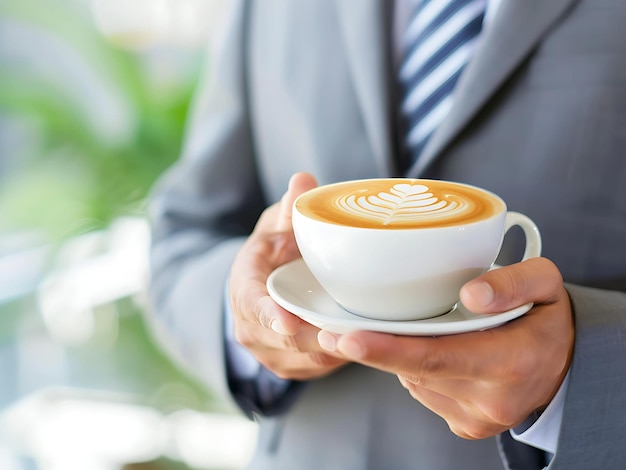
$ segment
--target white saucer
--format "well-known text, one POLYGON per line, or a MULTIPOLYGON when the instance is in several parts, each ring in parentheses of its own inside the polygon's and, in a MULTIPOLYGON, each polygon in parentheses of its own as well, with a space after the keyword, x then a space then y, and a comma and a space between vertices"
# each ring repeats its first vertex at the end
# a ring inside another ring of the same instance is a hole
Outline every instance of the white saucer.
POLYGON ((530 303, 502 313, 489 315, 479 315, 471 313, 460 302, 449 312, 434 318, 412 321, 387 321, 368 319, 350 313, 341 307, 329 296, 312 275, 302 259, 297 259, 278 268, 271 273, 267 281, 268 291, 273 300, 285 309, 319 328, 341 334, 356 330, 369 330, 399 335, 434 336, 454 334, 487 329, 499 326, 528 312, 534 304, 530 303))

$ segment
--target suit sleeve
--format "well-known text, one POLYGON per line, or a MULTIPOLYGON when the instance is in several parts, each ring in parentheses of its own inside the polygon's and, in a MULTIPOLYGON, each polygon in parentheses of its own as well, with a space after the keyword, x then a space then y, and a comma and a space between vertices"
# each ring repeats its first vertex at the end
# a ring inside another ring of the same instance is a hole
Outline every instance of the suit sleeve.
POLYGON ((622 292, 567 285, 575 314, 576 340, 557 451, 549 469, 592 468, 626 468, 626 450, 623 444, 626 426, 626 293, 622 292))
POLYGON ((194 106, 181 158, 156 185, 150 202, 150 216, 152 228, 150 300, 148 322, 158 342, 178 363, 228 402, 233 403, 228 387, 224 351, 223 299, 224 285, 234 256, 254 225, 265 204, 258 184, 247 108, 245 66, 245 37, 246 5, 244 0, 234 0, 224 4, 228 9, 223 11, 209 51, 208 70, 201 82, 194 106))

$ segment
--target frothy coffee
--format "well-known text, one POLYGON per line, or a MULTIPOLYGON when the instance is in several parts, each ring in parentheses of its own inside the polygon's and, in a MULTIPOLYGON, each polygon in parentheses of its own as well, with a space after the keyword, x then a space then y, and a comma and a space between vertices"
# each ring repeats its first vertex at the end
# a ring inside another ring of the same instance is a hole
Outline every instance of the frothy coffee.
POLYGON ((473 223, 493 216, 505 210, 505 206, 501 199, 492 194, 474 187, 456 183, 428 180, 406 179, 373 179, 346 182, 319 187, 302 195, 296 202, 297 210, 307 217, 331 223, 365 228, 392 229, 428 228, 454 226, 473 223))

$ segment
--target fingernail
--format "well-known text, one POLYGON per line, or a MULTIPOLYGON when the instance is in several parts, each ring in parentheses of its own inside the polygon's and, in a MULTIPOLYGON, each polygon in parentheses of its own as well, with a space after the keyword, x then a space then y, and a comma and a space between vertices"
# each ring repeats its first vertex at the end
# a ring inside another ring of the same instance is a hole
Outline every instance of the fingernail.
POLYGON ((335 335, 325 330, 319 331, 317 336, 320 347, 328 351, 335 351, 337 339, 335 335))
POLYGON ((288 189, 292 189, 294 185, 295 181, 295 174, 292 174, 290 178, 288 184, 288 189))
POLYGON ((488 306, 494 299, 494 292, 492 288, 488 283, 484 282, 474 282, 476 283, 469 284, 466 288, 468 294, 479 304, 484 307, 488 306))
POLYGON ((284 327, 281 321, 277 319, 272 319, 270 323, 270 326, 273 331, 279 334, 284 335, 289 335, 289 333, 284 327))

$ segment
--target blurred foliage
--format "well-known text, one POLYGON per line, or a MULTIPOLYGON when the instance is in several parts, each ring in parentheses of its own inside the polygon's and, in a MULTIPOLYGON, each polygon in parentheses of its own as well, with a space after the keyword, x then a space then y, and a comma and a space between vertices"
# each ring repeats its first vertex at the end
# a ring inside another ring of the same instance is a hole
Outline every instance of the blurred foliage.
MULTIPOLYGON (((200 411, 220 411, 219 403, 215 402, 204 387, 177 368, 154 343, 138 307, 132 299, 126 298, 111 304, 104 305, 95 310, 96 333, 91 340, 83 344, 62 347, 66 371, 56 371, 63 375, 54 377, 53 381, 82 389, 89 389, 127 395, 166 414, 177 410, 190 408, 200 411)), ((31 295, 13 303, 0 305, 0 347, 9 346, 15 341, 15 332, 21 337, 40 337, 46 329, 40 316, 32 314, 38 309, 35 300, 31 295)), ((25 376, 38 375, 38 370, 25 371, 25 376)), ((42 357, 41 364, 47 364, 42 357)), ((58 345, 52 349, 62 348, 58 345)))
MULTIPOLYGON (((146 197, 154 181, 179 155, 185 119, 202 60, 202 51, 179 50, 161 51, 128 51, 115 46, 96 30, 87 0, 4 0, 0 7, 0 60, 0 116, 24 129, 28 142, 15 148, 16 155, 0 155, 0 160, 10 161, 9 175, 0 175, 0 231, 38 230, 50 241, 59 242, 86 232, 105 228, 120 215, 144 215, 146 197), (95 96, 83 96, 94 89, 103 93, 101 99, 116 98, 121 105, 116 108, 123 125, 115 130, 116 123, 90 114, 84 100, 98 101, 95 96), (86 86, 81 70, 86 70, 100 82, 101 89, 86 86), (32 40, 32 44, 18 43, 24 38, 32 40), (18 38, 12 37, 8 30, 17 32, 18 38)), ((176 406, 203 409, 211 405, 208 392, 176 368, 153 343, 138 309, 130 299, 123 299, 104 308, 115 309, 115 331, 107 342, 106 327, 89 344, 67 350, 78 385, 100 389, 112 389, 137 394, 159 409, 176 406)), ((32 314, 37 309, 32 296, 1 306, 0 341, 5 343, 18 334, 29 334, 18 326, 20 320, 39 330, 44 328, 32 314)))
POLYGON ((189 467, 179 462, 174 461, 166 458, 162 458, 155 461, 142 463, 124 465, 124 467, 120 470, 191 470, 189 467))
MULTIPOLYGON (((179 155, 188 108, 204 57, 202 50, 164 49, 125 50, 115 45, 96 30, 89 0, 0 0, 0 197, 0 235, 15 234, 23 241, 25 232, 37 232, 36 241, 50 246, 50 269, 60 268, 55 245, 85 233, 105 229, 119 216, 145 216, 145 200, 155 180, 179 155)), ((59 385, 131 396, 165 414, 189 408, 201 411, 227 411, 204 386, 177 367, 154 342, 142 315, 140 300, 129 297, 93 308, 94 336, 83 343, 70 345, 53 338, 41 314, 36 291, 0 303, 0 365, 4 382, 0 392, 0 409, 37 389, 59 385)), ((148 463, 128 465, 124 469, 188 470, 183 463, 164 458, 148 463)), ((28 248, 34 244, 24 241, 17 249, 28 248)))
POLYGON ((96 322, 100 316, 101 323, 108 323, 98 328, 100 334, 87 344, 66 349, 71 367, 71 375, 75 381, 74 385, 81 387, 130 394, 142 402, 166 414, 182 409, 190 408, 201 411, 220 411, 219 405, 204 387, 184 374, 154 345, 138 308, 130 299, 124 299, 112 305, 101 307, 101 311, 96 311, 96 322), (113 319, 113 326, 106 318, 113 319))
MULTIPOLYGON (((146 195, 157 176, 178 156, 188 104, 196 81, 199 61, 198 54, 187 51, 170 52, 169 62, 161 60, 160 70, 154 71, 154 54, 149 51, 128 51, 115 47, 96 31, 86 0, 6 0, 0 4, 0 18, 5 23, 32 32, 43 66, 36 67, 19 57, 0 65, 0 112, 25 128, 31 137, 28 145, 18 148, 19 155, 10 155, 12 166, 9 178, 5 178, 0 189, 0 212, 6 229, 38 228, 56 241, 92 230, 104 228, 117 216, 143 214, 146 195), (122 129, 105 130, 112 123, 98 122, 98 115, 86 115, 85 97, 80 93, 84 84, 80 75, 72 76, 66 58, 54 56, 60 47, 66 48, 81 67, 87 68, 121 104, 122 129)), ((18 52, 25 50, 22 44, 15 46, 18 52)), ((5 42, 4 49, 10 49, 11 45, 5 42)))
MULTIPOLYGON (((203 58, 201 50, 125 50, 114 45, 96 30, 87 0, 0 0, 0 127, 0 139, 16 133, 14 142, 0 142, 0 234, 36 231, 46 242, 59 243, 86 232, 105 229, 119 216, 144 215, 146 198, 155 180, 179 155, 185 119, 203 58)), ((54 385, 58 380, 71 387, 130 395, 166 414, 186 407, 207 412, 221 409, 208 390, 173 364, 154 343, 135 299, 125 298, 96 308, 93 313, 97 325, 93 338, 82 345, 54 344, 38 311, 36 295, 32 293, 0 305, 0 359, 4 359, 3 377, 14 385, 0 394, 0 408, 32 390, 22 384, 25 380, 35 387, 54 385), (40 370, 45 360, 11 365, 11 361, 30 346, 39 347, 45 342, 44 350, 61 352, 65 366, 59 371, 40 370)), ((188 469, 182 463, 165 459, 129 468, 188 469)))

